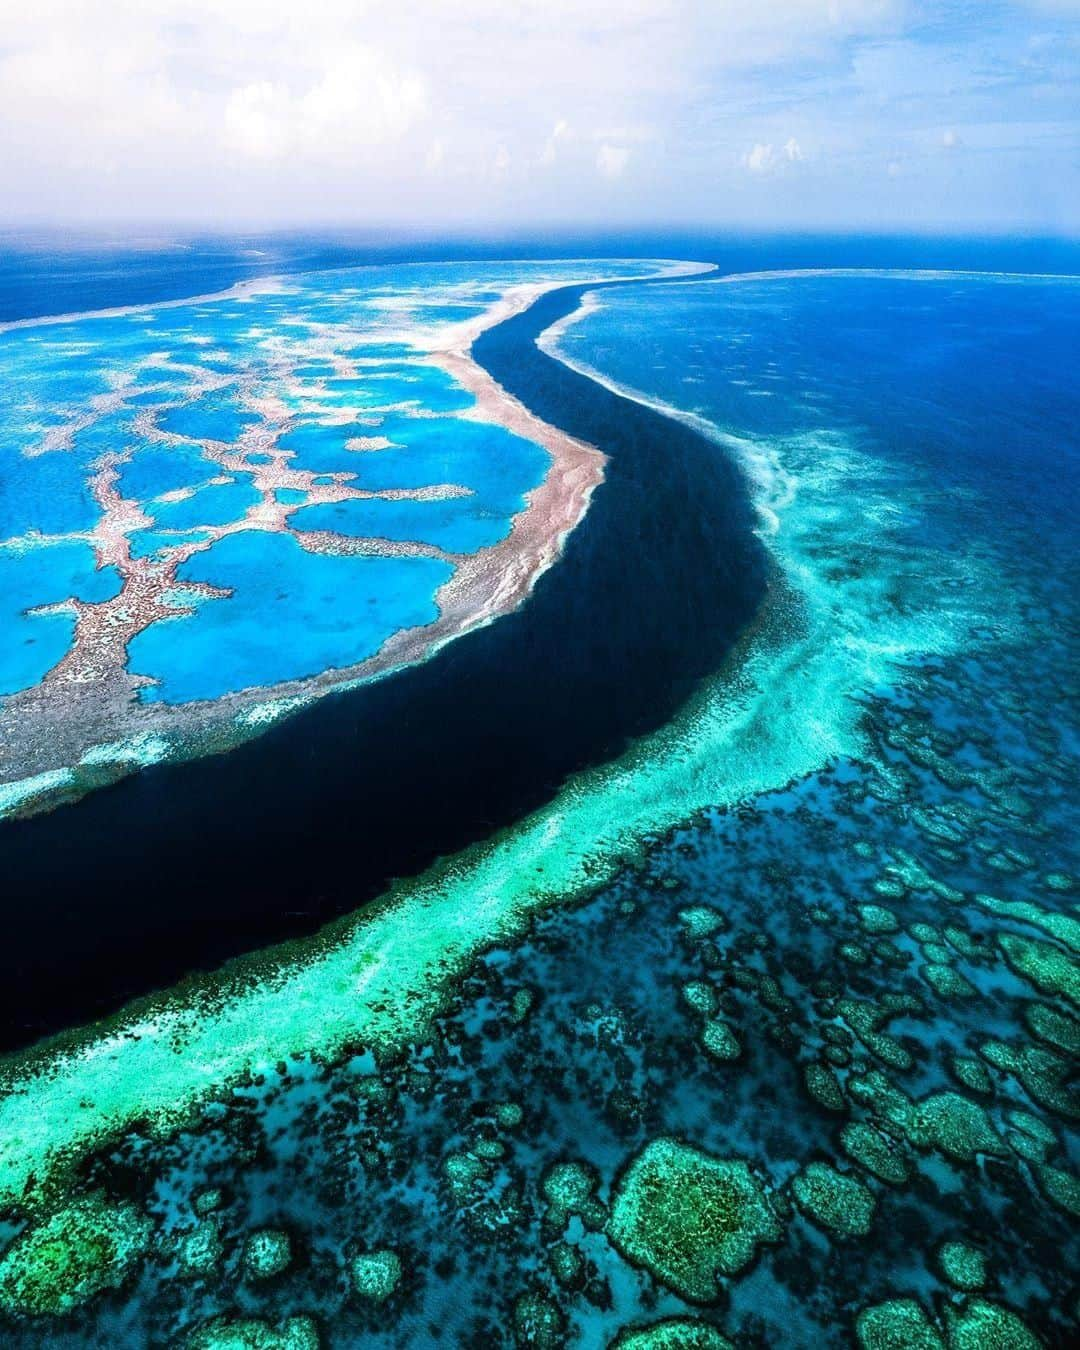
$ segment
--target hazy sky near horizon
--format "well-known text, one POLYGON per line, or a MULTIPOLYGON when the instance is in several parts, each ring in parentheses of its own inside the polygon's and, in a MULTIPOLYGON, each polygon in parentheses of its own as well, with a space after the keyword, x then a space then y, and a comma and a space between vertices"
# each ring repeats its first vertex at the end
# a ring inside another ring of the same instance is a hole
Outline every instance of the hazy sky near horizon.
POLYGON ((206 225, 405 224, 419 227, 580 223, 795 226, 1080 229, 1080 0, 393 0, 0 0, 0 222, 86 223, 125 220, 206 225))

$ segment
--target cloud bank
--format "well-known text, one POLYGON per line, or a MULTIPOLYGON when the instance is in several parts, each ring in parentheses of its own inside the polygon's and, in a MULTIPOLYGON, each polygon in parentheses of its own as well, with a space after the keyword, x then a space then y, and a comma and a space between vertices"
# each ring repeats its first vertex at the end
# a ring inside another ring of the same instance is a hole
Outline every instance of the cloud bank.
POLYGON ((947 223, 1075 229, 1080 223, 1080 108, 1074 92, 1080 53, 1080 4, 1065 0, 1020 3, 898 0, 617 0, 144 0, 0 0, 0 217, 10 221, 137 220, 212 224, 405 223, 421 226, 560 222, 890 225, 947 223))

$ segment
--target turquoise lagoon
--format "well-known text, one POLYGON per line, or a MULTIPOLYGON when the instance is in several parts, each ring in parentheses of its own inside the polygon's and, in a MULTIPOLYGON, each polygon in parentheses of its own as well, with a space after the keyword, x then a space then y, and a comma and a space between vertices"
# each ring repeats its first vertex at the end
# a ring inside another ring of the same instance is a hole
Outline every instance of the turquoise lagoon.
POLYGON ((201 603, 192 617, 161 620, 133 638, 129 648, 131 670, 138 675, 153 672, 159 682, 144 689, 143 698, 181 702, 218 698, 236 688, 300 679, 350 664, 377 651, 393 632, 431 622, 437 613, 432 597, 452 573, 449 564, 428 558, 362 557, 308 554, 292 535, 242 533, 223 537, 208 554, 197 554, 179 568, 177 580, 207 582, 227 590, 228 596, 201 603))
POLYGON ((61 604, 73 599, 89 604, 107 601, 120 591, 120 577, 112 567, 98 568, 92 549, 86 544, 72 540, 48 549, 34 548, 6 553, 0 550, 0 622, 4 627, 3 661, 0 665, 0 695, 11 694, 40 680, 69 651, 74 631, 74 615, 69 612, 33 613, 38 609, 61 604))

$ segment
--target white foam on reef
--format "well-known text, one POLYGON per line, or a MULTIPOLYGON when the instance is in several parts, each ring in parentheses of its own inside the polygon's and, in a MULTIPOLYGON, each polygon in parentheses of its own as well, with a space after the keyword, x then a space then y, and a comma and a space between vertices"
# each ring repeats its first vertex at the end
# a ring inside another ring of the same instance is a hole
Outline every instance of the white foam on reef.
MULTIPOLYGON (((602 272, 576 282, 565 277, 553 280, 523 281, 506 286, 497 300, 485 306, 481 313, 433 328, 429 325, 406 326, 374 332, 365 340, 373 343, 398 342, 415 350, 434 353, 466 351, 483 332, 526 309, 544 294, 576 284, 599 285, 628 284, 645 279, 658 280, 708 274, 715 270, 714 264, 657 258, 655 272, 635 276, 602 272)), ((489 285, 475 283, 456 288, 451 292, 457 297, 446 308, 474 303, 478 292, 490 291, 489 285)), ((424 305, 424 292, 420 290, 411 295, 406 293, 401 303, 387 301, 383 307, 389 312, 407 312, 417 304, 424 305)), ((636 259, 600 260, 600 266, 624 266, 645 261, 636 259)), ((565 259, 562 263, 585 266, 597 261, 586 259, 565 259)))
POLYGON ((127 740, 91 747, 80 759, 80 764, 88 766, 130 763, 142 766, 149 766, 163 762, 174 750, 168 739, 148 733, 141 733, 127 740))
POLYGON ((289 698, 263 701, 241 712, 238 720, 245 725, 253 727, 267 726, 303 706, 307 700, 301 698, 289 698))
POLYGON ((70 769, 55 769, 8 783, 0 783, 0 815, 17 809, 24 804, 43 794, 54 792, 74 782, 74 775, 70 769))

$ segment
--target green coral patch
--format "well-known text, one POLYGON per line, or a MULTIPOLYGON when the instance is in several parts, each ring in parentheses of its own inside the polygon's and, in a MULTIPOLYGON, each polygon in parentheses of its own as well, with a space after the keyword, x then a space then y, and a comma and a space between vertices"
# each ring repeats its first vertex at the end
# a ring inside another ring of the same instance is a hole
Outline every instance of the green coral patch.
POLYGON ((270 1279, 285 1271, 291 1262, 291 1244, 288 1234, 280 1230, 267 1228, 255 1231, 248 1238, 244 1246, 243 1261, 246 1273, 253 1280, 270 1279))
POLYGON ((871 934, 889 934, 899 932, 900 925, 893 911, 881 906, 870 904, 859 905, 859 921, 864 931, 871 934))
POLYGON ((261 1318, 240 1318, 216 1317, 197 1328, 189 1335, 185 1343, 187 1350, 319 1350, 320 1340, 317 1325, 310 1316, 292 1316, 275 1325, 261 1318))
POLYGON ((62 1314, 86 1303, 104 1290, 118 1288, 137 1265, 150 1242, 152 1227, 149 1219, 132 1203, 111 1203, 100 1193, 74 1201, 23 1232, 10 1244, 0 1259, 0 1308, 17 1315, 62 1314))
POLYGON ((388 1249, 380 1249, 354 1256, 351 1266, 351 1276, 353 1289, 360 1298, 376 1303, 382 1303, 391 1297, 398 1287, 403 1273, 401 1259, 395 1251, 388 1249))
POLYGON ((1073 1081, 1070 1061, 1041 1045, 1014 1046, 998 1041, 987 1041, 980 1048, 980 1054, 992 1065, 1014 1075, 1021 1083, 1034 1101, 1069 1118, 1080 1118, 1080 1100, 1073 1081))
POLYGON ((582 1287, 585 1277, 585 1260, 580 1250, 576 1245, 564 1241, 560 1241, 548 1250, 548 1263, 557 1281, 564 1289, 577 1290, 582 1287))
POLYGON ((778 1241, 783 1233, 760 1182, 743 1159, 720 1159, 674 1139, 654 1139, 631 1163, 619 1182, 607 1231, 612 1243, 627 1260, 650 1271, 654 1277, 690 1301, 706 1303, 718 1297, 718 1276, 736 1276, 754 1259, 759 1244, 778 1241))
POLYGON ((964 1056, 954 1055, 950 1057, 949 1066, 954 1077, 965 1087, 974 1092, 988 1096, 993 1090, 993 1085, 985 1065, 977 1059, 964 1056))
POLYGON ((913 1142, 933 1146, 950 1156, 963 1161, 972 1161, 980 1154, 1002 1155, 1004 1150, 985 1110, 976 1103, 957 1093, 943 1092, 928 1097, 920 1103, 910 1129, 913 1142))
POLYGON ((824 1107, 829 1110, 839 1112, 845 1110, 846 1104, 839 1083, 835 1075, 827 1066, 814 1062, 806 1065, 804 1069, 804 1079, 808 1092, 824 1107))
POLYGON ((893 1185, 905 1184, 910 1175, 910 1170, 906 1160, 894 1144, 871 1126, 863 1122, 853 1121, 845 1125, 841 1132, 841 1145, 846 1153, 880 1180, 893 1185))
POLYGON ((727 927, 727 921, 723 914, 710 906, 698 905, 686 908, 680 911, 678 916, 688 937, 694 940, 702 940, 727 927))
POLYGON ((1024 1013, 1025 1021, 1033 1035, 1070 1055, 1080 1056, 1080 1022, 1069 1014, 1050 1005, 1039 1002, 1027 1004, 1024 1013))
POLYGON ((981 1251, 961 1241, 949 1241, 942 1244, 937 1255, 937 1261, 943 1276, 953 1287, 963 1291, 976 1291, 984 1287, 987 1278, 986 1259, 981 1251))
POLYGON ((715 989, 709 982, 701 980, 686 981, 682 988, 682 997, 686 1004, 694 1011, 706 1017, 712 1016, 715 1012, 717 1007, 717 997, 715 989))
POLYGON ((868 1050, 892 1068, 906 1071, 913 1067, 913 1060, 908 1051, 894 1038, 880 1029, 901 1012, 912 1013, 921 1010, 921 1006, 915 999, 901 999, 896 1006, 890 1007, 851 998, 843 998, 838 1001, 837 1010, 847 1024, 868 1050))
POLYGON ((622 1329, 611 1344, 611 1350, 733 1350, 732 1343, 714 1327, 710 1324, 695 1318, 671 1318, 643 1327, 630 1327, 622 1329))
POLYGON ((185 1276, 204 1276, 215 1270, 220 1264, 224 1255, 224 1249, 217 1220, 209 1218, 181 1238, 178 1247, 178 1256, 180 1271, 185 1276))
POLYGON ((998 942, 1009 965, 1016 973, 1042 992, 1048 994, 1060 994, 1075 1005, 1080 1006, 1080 964, 1067 953, 1050 943, 1009 933, 1000 933, 998 942))
POLYGON ((971 1300, 959 1311, 952 1308, 946 1308, 950 1350, 1040 1350, 1041 1343, 1014 1312, 1000 1305, 976 1298, 971 1300))
POLYGON ((557 1350, 564 1345, 565 1331, 565 1321, 560 1308, 553 1300, 536 1293, 526 1293, 516 1300, 513 1313, 514 1342, 522 1350, 557 1350))
POLYGON ((980 1105, 957 1093, 948 1091, 932 1094, 915 1103, 876 1069, 865 1074, 851 1077, 848 1086, 853 1098, 903 1132, 911 1143, 921 1149, 935 1148, 949 1156, 962 1161, 974 1161, 979 1154, 1004 1155, 1005 1149, 986 1112, 980 1105))
POLYGON ((911 1297, 887 1301, 863 1310, 856 1319, 856 1335, 862 1350, 945 1350, 945 1343, 921 1304, 911 1297))
POLYGON ((701 1037, 702 1046, 711 1057, 721 1061, 732 1061, 740 1057, 742 1049, 741 1044, 728 1023, 719 1018, 708 1021, 702 1030, 701 1037))
POLYGON ((590 1165, 577 1161, 562 1161, 553 1165, 545 1172, 541 1185, 541 1191, 547 1203, 544 1222, 561 1233, 572 1216, 579 1216, 587 1228, 602 1229, 607 1219, 606 1208, 596 1195, 600 1177, 590 1165))
POLYGON ((941 998, 969 998, 974 996, 976 991, 966 977, 949 965, 932 961, 921 968, 921 975, 941 998))
POLYGON ((827 1164, 814 1162, 806 1166, 793 1180, 792 1189, 799 1208, 821 1226, 842 1237, 864 1236, 869 1232, 876 1209, 876 1202, 870 1190, 855 1177, 842 1173, 827 1164))
POLYGON ((1036 1164, 1034 1170, 1040 1188, 1049 1200, 1063 1210, 1076 1218, 1080 1218, 1080 1180, 1072 1172, 1046 1164, 1036 1164))
POLYGON ((1066 945, 1076 954, 1080 954, 1080 921, 1071 915, 1054 911, 1023 901, 1008 902, 983 894, 976 894, 975 900, 982 908, 996 915, 1027 923, 1042 930, 1066 945))

